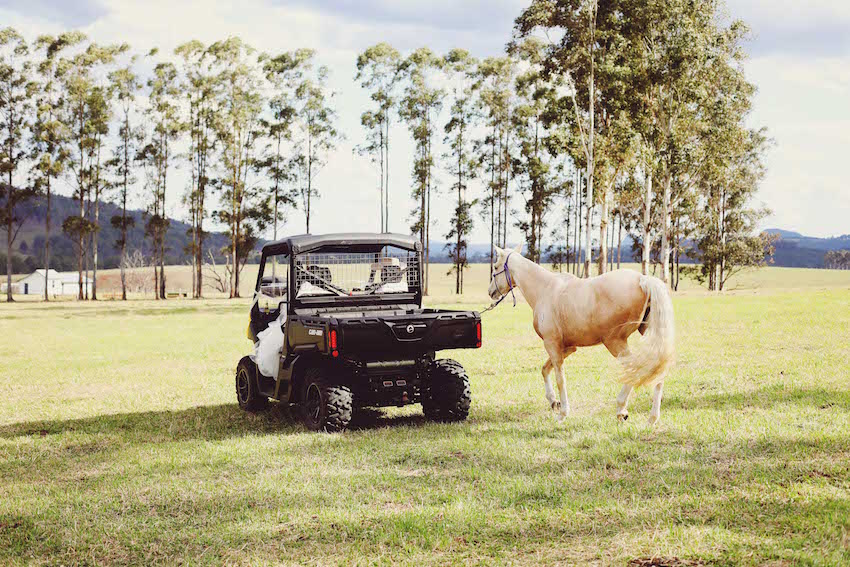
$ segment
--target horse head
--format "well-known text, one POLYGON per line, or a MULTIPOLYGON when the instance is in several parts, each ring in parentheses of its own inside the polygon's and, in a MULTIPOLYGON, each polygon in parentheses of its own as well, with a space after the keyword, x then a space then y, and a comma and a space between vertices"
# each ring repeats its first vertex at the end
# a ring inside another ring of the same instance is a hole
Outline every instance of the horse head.
POLYGON ((521 255, 522 247, 522 242, 512 250, 508 250, 495 246, 496 258, 493 268, 488 293, 491 298, 495 300, 508 294, 516 285, 516 281, 512 276, 508 264, 509 257, 513 254, 521 255))

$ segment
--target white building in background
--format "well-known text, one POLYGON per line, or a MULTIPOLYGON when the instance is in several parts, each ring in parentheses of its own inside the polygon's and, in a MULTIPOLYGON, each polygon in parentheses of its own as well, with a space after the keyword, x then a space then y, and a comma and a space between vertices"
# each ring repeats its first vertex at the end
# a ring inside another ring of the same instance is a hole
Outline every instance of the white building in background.
MULTIPOLYGON (((79 278, 78 273, 72 272, 60 273, 50 269, 47 274, 47 288, 50 296, 71 295, 77 295, 79 290, 79 278)), ((45 287, 45 270, 40 269, 12 284, 12 294, 44 296, 45 287)), ((91 278, 83 276, 84 292, 91 294, 92 288, 91 278)), ((0 291, 5 292, 5 283, 0 291)))

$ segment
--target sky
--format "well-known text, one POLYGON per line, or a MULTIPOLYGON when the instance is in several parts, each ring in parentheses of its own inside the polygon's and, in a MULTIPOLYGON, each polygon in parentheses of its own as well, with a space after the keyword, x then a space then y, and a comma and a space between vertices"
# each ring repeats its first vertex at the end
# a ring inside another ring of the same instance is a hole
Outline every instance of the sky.
MULTIPOLYGON (((368 159, 357 155, 353 148, 366 137, 358 119, 370 100, 354 79, 356 55, 366 47, 385 40, 404 53, 424 45, 441 54, 453 47, 463 47, 479 57, 501 54, 511 34, 513 21, 528 0, 244 0, 235 3, 192 0, 0 0, 0 27, 13 26, 31 40, 39 34, 79 29, 99 43, 128 42, 138 54, 157 46, 163 54, 190 38, 209 43, 235 34, 259 50, 273 53, 304 47, 317 49, 319 62, 329 67, 340 129, 347 134, 316 179, 322 196, 313 204, 312 232, 379 230, 377 172, 368 159)), ((751 56, 745 67, 749 80, 759 87, 749 125, 766 128, 774 143, 767 157, 767 172, 756 199, 773 211, 762 227, 778 227, 821 238, 850 233, 850 184, 844 174, 850 154, 850 0, 726 0, 730 16, 745 20, 754 32, 746 47, 751 56)), ((390 230, 409 233, 412 144, 405 128, 397 124, 391 131, 390 230)), ((438 240, 447 231, 453 205, 445 192, 433 198, 433 239, 438 240)), ((186 217, 180 201, 188 179, 186 169, 173 171, 168 204, 170 217, 186 217)), ((304 232, 303 217, 294 214, 282 233, 304 232)), ((480 221, 471 238, 472 243, 489 241, 487 227, 480 221)), ((512 228, 508 241, 519 241, 519 230, 512 228)))

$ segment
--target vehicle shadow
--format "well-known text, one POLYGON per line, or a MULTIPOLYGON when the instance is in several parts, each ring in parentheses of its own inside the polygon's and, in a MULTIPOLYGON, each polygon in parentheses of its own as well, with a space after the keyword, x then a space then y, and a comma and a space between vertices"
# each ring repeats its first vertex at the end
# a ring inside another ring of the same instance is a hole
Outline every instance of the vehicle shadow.
MULTIPOLYGON (((181 410, 171 410, 108 414, 76 419, 30 421, 0 426, 0 438, 9 439, 20 437, 71 434, 99 436, 113 436, 125 442, 163 442, 189 440, 221 440, 248 435, 290 434, 307 432, 306 428, 299 422, 296 408, 287 404, 273 403, 267 411, 254 413, 245 412, 235 404, 225 404, 193 407, 181 410)), ((420 425, 424 423, 423 415, 386 416, 380 410, 365 409, 356 411, 349 429, 355 431, 367 430, 398 426, 420 425)))

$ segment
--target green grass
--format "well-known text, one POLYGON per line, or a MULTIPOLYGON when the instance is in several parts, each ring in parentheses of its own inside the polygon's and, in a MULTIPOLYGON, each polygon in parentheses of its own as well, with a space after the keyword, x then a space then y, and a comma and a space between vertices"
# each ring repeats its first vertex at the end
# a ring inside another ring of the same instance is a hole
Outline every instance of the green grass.
MULTIPOLYGON (((614 418, 617 366, 603 348, 586 349, 569 358, 564 367, 574 413, 559 427, 544 400, 539 368, 545 358, 524 303, 513 310, 507 303, 484 317, 484 348, 450 353, 466 366, 472 378, 474 401, 469 422, 451 425, 426 424, 417 406, 362 416, 353 430, 339 435, 309 434, 279 405, 262 415, 244 414, 235 404, 232 369, 249 347, 244 335, 248 302, 226 300, 0 306, 0 352, 6 388, 0 402, 0 564, 368 564, 623 563, 650 558, 698 564, 847 564, 850 560, 850 272, 772 271, 751 276, 750 288, 722 296, 689 291, 676 298, 679 362, 666 384, 660 425, 645 426, 651 400, 645 390, 632 400, 630 421, 619 425, 614 418)), ((434 303, 483 307, 486 273, 475 273, 466 281, 471 293, 458 300, 448 293, 450 282, 435 273, 434 303)))

